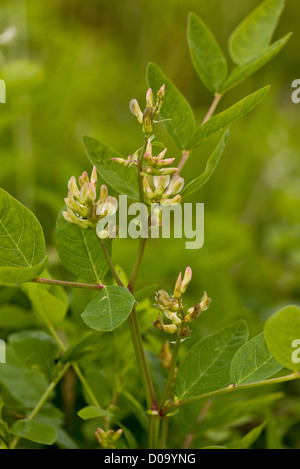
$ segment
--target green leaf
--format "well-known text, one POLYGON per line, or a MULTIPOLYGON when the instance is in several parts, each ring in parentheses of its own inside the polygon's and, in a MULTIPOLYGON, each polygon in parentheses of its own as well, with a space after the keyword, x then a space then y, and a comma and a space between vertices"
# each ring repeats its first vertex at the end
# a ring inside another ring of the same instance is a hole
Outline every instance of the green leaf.
POLYGON ((293 342, 300 339, 300 307, 293 305, 282 308, 265 322, 264 332, 265 338, 270 351, 277 361, 283 366, 293 371, 300 370, 300 360, 297 364, 297 350, 293 346, 293 342))
POLYGON ((156 93, 164 83, 166 87, 166 97, 160 113, 161 119, 172 119, 169 121, 164 122, 166 128, 170 136, 177 146, 182 150, 186 150, 190 148, 191 141, 195 128, 195 120, 193 112, 188 102, 176 87, 165 75, 158 66, 153 63, 149 63, 147 70, 148 84, 156 93))
POLYGON ((198 177, 186 185, 181 193, 182 196, 187 196, 201 188, 210 178, 215 170, 220 159, 226 146, 229 135, 229 129, 227 129, 221 140, 216 148, 212 154, 209 158, 206 165, 205 171, 198 177))
POLYGON ((51 379, 55 365, 55 360, 58 356, 58 346, 54 339, 49 335, 42 331, 25 331, 16 333, 9 336, 9 342, 15 354, 20 362, 26 367, 32 370, 39 371, 49 380, 51 379))
POLYGON ((252 61, 244 65, 239 66, 234 69, 224 84, 221 91, 222 93, 226 92, 230 89, 243 81, 262 67, 276 56, 286 44, 290 38, 292 34, 290 33, 288 34, 271 45, 252 61))
POLYGON ((108 286, 103 288, 99 296, 90 302, 82 314, 82 317, 85 323, 91 328, 96 330, 105 332, 114 330, 124 322, 130 314, 135 301, 134 297, 132 295, 126 288, 118 286, 108 286))
POLYGON ((108 411, 98 407, 90 405, 81 409, 78 413, 78 416, 84 420, 88 420, 100 417, 110 418, 114 417, 112 413, 108 411))
POLYGON ((64 291, 61 287, 53 286, 49 287, 48 285, 34 284, 25 284, 22 289, 28 296, 32 304, 34 312, 44 320, 57 324, 63 321, 67 312, 68 308, 68 300, 64 291))
MULTIPOLYGON (((91 229, 82 229, 76 225, 66 222, 61 212, 57 218, 56 233, 56 245, 59 256, 66 267, 75 275, 89 281, 99 283, 107 273, 109 268, 105 257, 101 247, 100 241, 95 232, 91 229)), ((111 253, 112 240, 106 242, 107 250, 111 253)))
POLYGON ((196 396, 223 388, 230 384, 230 364, 233 357, 239 347, 245 343, 248 337, 248 329, 245 320, 239 320, 232 324, 210 336, 206 337, 194 345, 186 355, 179 367, 179 371, 176 381, 176 394, 181 400, 196 396))
POLYGON ((258 426, 253 429, 242 438, 237 444, 229 446, 231 447, 229 448, 238 449, 248 449, 257 441, 265 427, 266 427, 267 422, 263 422, 262 424, 258 426))
POLYGON ((268 92, 271 87, 267 86, 259 90, 236 103, 228 109, 223 112, 218 114, 210 119, 204 124, 199 127, 194 134, 192 139, 191 146, 194 147, 198 146, 201 142, 214 133, 227 127, 234 122, 240 118, 245 115, 253 109, 264 99, 268 92))
POLYGON ((47 263, 45 243, 42 227, 34 215, 25 207, 4 190, 0 188, 0 235, 1 239, 0 250, 0 281, 4 283, 19 283, 29 281, 33 279, 43 271, 47 263))
POLYGON ((197 72, 204 84, 211 92, 215 93, 219 91, 227 76, 227 63, 223 53, 213 34, 199 17, 192 12, 189 17, 188 36, 188 40, 192 61, 197 72))
POLYGON ((84 338, 77 343, 70 347, 63 355, 61 359, 63 363, 71 362, 73 361, 77 361, 86 356, 90 355, 94 352, 101 353, 101 349, 107 345, 105 341, 103 341, 103 336, 98 332, 92 332, 90 331, 84 338))
POLYGON ((271 40, 279 19, 284 7, 284 0, 266 0, 245 19, 233 32, 229 40, 229 49, 231 56, 235 63, 240 64, 244 64, 252 60, 261 54, 261 52, 269 46, 271 40))
POLYGON ((10 331, 20 329, 24 329, 29 328, 36 325, 36 320, 35 316, 31 311, 24 309, 17 305, 13 304, 4 304, 0 306, 0 330, 6 330, 10 331))
POLYGON ((231 380, 233 385, 252 383, 267 379, 282 369, 282 365, 277 362, 271 354, 264 339, 264 334, 262 333, 249 341, 238 350, 233 359, 231 365, 231 380))
POLYGON ((133 199, 139 199, 138 184, 138 177, 136 169, 133 167, 129 168, 118 164, 112 161, 111 158, 124 158, 121 154, 99 141, 91 137, 85 136, 83 138, 84 145, 89 158, 92 164, 96 166, 98 172, 105 182, 120 194, 124 194, 133 199))
POLYGON ((54 444, 57 438, 57 434, 56 430, 52 427, 44 424, 37 421, 24 419, 17 422, 11 427, 11 431, 13 434, 31 441, 45 445, 50 445, 54 444))

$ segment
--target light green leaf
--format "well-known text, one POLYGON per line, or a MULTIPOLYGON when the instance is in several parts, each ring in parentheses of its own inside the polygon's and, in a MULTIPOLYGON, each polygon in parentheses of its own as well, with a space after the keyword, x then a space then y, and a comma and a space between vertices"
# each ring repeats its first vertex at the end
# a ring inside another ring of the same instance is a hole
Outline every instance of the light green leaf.
POLYGON ((249 341, 238 350, 233 359, 231 365, 231 381, 233 385, 252 383, 267 379, 272 376, 283 368, 275 359, 271 354, 264 339, 264 334, 262 333, 249 341))
POLYGON ((214 93, 219 91, 227 76, 227 63, 223 53, 213 34, 199 17, 192 12, 189 17, 188 36, 188 41, 192 60, 195 68, 202 81, 209 90, 214 93))
POLYGON ((201 188, 210 178, 215 170, 220 159, 226 146, 229 135, 229 129, 227 129, 221 140, 216 148, 212 154, 209 158, 206 165, 205 171, 198 177, 186 185, 181 193, 182 196, 187 196, 201 188))
POLYGON ((0 236, 1 240, 0 247, 0 281, 4 283, 19 283, 29 281, 33 279, 43 271, 47 263, 45 243, 42 227, 34 215, 25 207, 4 190, 0 188, 0 236))
POLYGON ((57 324, 64 320, 68 307, 68 300, 64 291, 61 287, 53 286, 49 287, 48 285, 34 284, 25 284, 22 288, 28 296, 32 304, 34 312, 44 320, 57 324))
MULTIPOLYGON (((56 245, 59 256, 66 267, 77 276, 89 281, 99 283, 107 273, 109 268, 105 257, 101 247, 100 240, 92 229, 82 229, 76 225, 66 222, 61 212, 57 218, 56 233, 56 245)), ((112 240, 106 242, 106 247, 111 255, 112 240)))
POLYGON ((222 93, 226 92, 230 89, 243 81, 262 67, 276 56, 286 44, 291 37, 291 33, 288 34, 271 45, 252 61, 244 65, 239 66, 234 69, 224 84, 221 91, 222 93))
POLYGON ((126 288, 117 286, 108 286, 103 288, 99 296, 90 302, 82 314, 82 317, 85 323, 91 328, 96 330, 105 332, 114 330, 124 322, 130 314, 135 301, 134 297, 132 295, 126 288))
POLYGON ((123 166, 111 161, 111 158, 124 158, 121 154, 99 141, 91 137, 85 136, 83 138, 84 145, 88 156, 92 164, 96 166, 98 172, 105 182, 108 184, 119 193, 127 195, 130 198, 135 199, 139 199, 138 184, 138 178, 136 168, 132 167, 130 168, 123 166))
POLYGON ((11 428, 11 432, 16 435, 34 442, 39 443, 45 445, 50 445, 54 444, 57 438, 57 434, 56 430, 52 427, 44 424, 37 421, 31 420, 24 420, 26 419, 15 422, 11 428))
POLYGON ((204 124, 200 126, 198 130, 194 134, 192 139, 191 146, 194 147, 198 146, 201 142, 214 133, 227 127, 234 122, 240 118, 245 115, 253 109, 264 99, 268 92, 271 87, 267 86, 259 90, 236 103, 228 109, 217 115, 211 118, 204 124))
POLYGON ((238 64, 244 64, 252 60, 261 54, 261 52, 269 46, 271 40, 279 19, 284 7, 284 0, 265 0, 262 4, 249 15, 233 32, 229 40, 229 48, 232 59, 238 64))
POLYGON ((79 417, 84 420, 88 420, 101 417, 110 418, 114 417, 112 413, 104 409, 94 406, 90 405, 81 409, 78 413, 79 417))
POLYGON ((299 358, 300 352, 298 354, 296 349, 300 347, 294 347, 293 342, 300 339, 300 307, 293 305, 282 308, 265 322, 264 332, 265 338, 270 351, 277 361, 283 366, 293 371, 300 370, 300 362, 299 358))
POLYGON ((58 346, 54 339, 49 335, 42 331, 25 331, 16 333, 9 336, 9 342, 15 354, 20 362, 26 367, 32 370, 39 371, 49 380, 51 380, 55 365, 55 360, 58 356, 58 346))
POLYGON ((194 345, 186 355, 179 367, 179 371, 176 381, 176 394, 181 400, 196 396, 223 388, 230 384, 230 364, 233 357, 239 347, 245 343, 248 337, 248 330, 247 325, 244 320, 239 320, 232 324, 210 336, 206 337, 194 345))
POLYGON ((147 69, 148 83, 155 93, 164 83, 166 87, 166 97, 160 113, 160 119, 172 119, 169 121, 164 122, 166 128, 170 136, 177 146, 182 150, 186 150, 190 148, 190 144, 195 128, 195 120, 193 112, 188 102, 177 88, 166 76, 156 64, 150 63, 147 69))

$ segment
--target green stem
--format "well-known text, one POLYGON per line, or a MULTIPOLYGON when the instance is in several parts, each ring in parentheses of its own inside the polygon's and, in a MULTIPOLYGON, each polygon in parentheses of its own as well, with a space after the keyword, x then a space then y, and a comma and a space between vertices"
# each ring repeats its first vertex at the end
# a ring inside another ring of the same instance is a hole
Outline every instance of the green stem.
POLYGON ((164 388, 161 398, 159 402, 159 408, 162 408, 166 401, 169 395, 170 390, 173 382, 175 369, 180 348, 181 343, 181 339, 182 338, 178 337, 177 338, 174 348, 171 364, 170 369, 168 375, 167 381, 164 388))
POLYGON ((204 124, 211 118, 215 111, 222 97, 222 94, 218 93, 216 93, 214 97, 213 101, 210 107, 201 124, 202 125, 204 124))
POLYGON ((136 281, 140 268, 146 244, 146 238, 141 238, 139 245, 138 250, 136 257, 130 280, 128 285, 128 289, 134 294, 134 292, 136 281))
POLYGON ((158 449, 159 446, 158 442, 159 438, 160 420, 160 416, 154 415, 150 415, 149 420, 149 449, 158 449))
POLYGON ((139 194, 139 198, 141 203, 145 202, 144 201, 143 183, 142 180, 142 174, 141 174, 143 169, 142 165, 143 161, 143 157, 147 147, 148 141, 148 137, 146 136, 145 135, 143 144, 138 160, 138 176, 139 194))
POLYGON ((142 340, 138 319, 136 311, 135 305, 128 319, 131 333, 131 336, 141 377, 148 409, 152 409, 152 410, 157 408, 157 404, 154 390, 149 369, 146 359, 145 353, 142 340))
POLYGON ((85 289, 98 290, 102 290, 104 287, 104 285, 96 284, 90 284, 67 281, 66 281, 51 279, 40 278, 36 278, 31 282, 42 284, 46 284, 58 286, 68 287, 85 289))
POLYGON ((104 242, 103 240, 100 240, 100 242, 103 252, 105 256, 111 272, 116 282, 119 286, 124 286, 116 271, 111 259, 104 242))
POLYGON ((161 438, 160 449, 165 449, 166 447, 168 434, 170 422, 170 418, 168 417, 166 417, 162 419, 161 432, 161 438))
MULTIPOLYGON (((57 385, 62 378, 63 377, 70 366, 69 362, 63 366, 63 367, 55 379, 51 382, 39 401, 38 402, 26 420, 33 420, 43 406, 46 402, 57 385)), ((17 436, 13 439, 13 440, 10 446, 10 449, 15 449, 21 437, 17 436)))
POLYGON ((247 389, 245 390, 260 387, 265 385, 278 384, 295 380, 300 378, 300 373, 288 375, 281 377, 265 380, 254 383, 238 385, 231 385, 226 388, 211 392, 207 393, 182 401, 177 404, 172 405, 161 410, 161 416, 164 416, 182 407, 202 400, 206 400, 223 395, 242 390, 247 389))

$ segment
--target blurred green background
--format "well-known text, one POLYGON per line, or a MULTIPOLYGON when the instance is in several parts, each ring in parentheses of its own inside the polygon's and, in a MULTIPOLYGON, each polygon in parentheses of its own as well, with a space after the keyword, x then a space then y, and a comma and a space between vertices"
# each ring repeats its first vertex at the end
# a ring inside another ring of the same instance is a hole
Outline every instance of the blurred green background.
MULTIPOLYGON (((207 110, 212 98, 200 81, 191 64, 186 38, 188 11, 194 11, 208 24, 226 51, 228 38, 233 28, 261 1, 255 0, 168 0, 162 1, 104 0, 20 0, 8 1, 2 0, 0 8, 0 32, 11 26, 16 27, 16 36, 10 42, 0 45, 0 75, 7 83, 7 103, 0 106, 0 185, 33 210, 41 222, 45 232, 50 258, 49 270, 59 278, 71 279, 73 275, 63 269, 56 254, 54 234, 56 218, 67 192, 67 182, 69 178, 91 168, 81 141, 84 134, 99 138, 126 156, 141 146, 142 131, 129 111, 129 100, 135 97, 143 104, 146 88, 145 71, 148 61, 155 61, 181 90, 191 104, 200 123, 207 110)), ((210 332, 238 317, 246 317, 252 334, 262 331, 262 322, 278 307, 289 302, 298 303, 300 298, 299 277, 300 250, 299 237, 300 168, 298 139, 300 120, 300 109, 291 100, 291 82, 297 78, 300 4, 289 0, 276 33, 276 39, 291 31, 295 34, 278 57, 242 84, 227 94, 220 106, 219 111, 267 84, 272 84, 271 91, 262 104, 232 127, 230 139, 219 166, 208 184, 188 201, 205 202, 205 246, 200 250, 186 250, 183 240, 150 241, 141 270, 140 287, 154 283, 171 291, 179 271, 190 265, 193 269, 194 279, 186 299, 189 307, 198 301, 205 288, 213 302, 196 326, 203 332, 210 332)), ((186 182, 201 172, 218 139, 217 135, 195 150, 183 172, 186 182)), ((129 273, 137 243, 132 240, 117 240, 114 244, 114 260, 129 273)), ((157 138, 167 144, 170 156, 181 157, 162 125, 155 127, 157 138)))

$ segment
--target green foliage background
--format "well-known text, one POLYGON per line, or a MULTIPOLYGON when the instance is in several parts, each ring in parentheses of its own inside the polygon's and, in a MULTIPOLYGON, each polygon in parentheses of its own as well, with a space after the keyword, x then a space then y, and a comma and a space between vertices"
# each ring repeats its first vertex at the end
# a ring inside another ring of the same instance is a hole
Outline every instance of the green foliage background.
MULTIPOLYGON (((69 177, 91 169, 82 144, 82 135, 90 135, 112 146, 126 156, 141 145, 141 131, 129 109, 129 100, 136 97, 142 104, 146 88, 145 71, 149 60, 157 63, 184 94, 194 109, 199 125, 211 102, 211 94, 204 88, 192 66, 186 38, 188 12, 193 11, 205 21, 214 33, 225 51, 227 39, 234 28, 260 2, 256 0, 183 0, 148 1, 118 0, 10 1, 2 0, 0 8, 0 31, 10 25, 16 25, 19 34, 12 42, 0 47, 0 75, 7 83, 7 103, 0 107, 0 185, 33 211, 42 224, 48 245, 49 270, 59 278, 71 279, 72 275, 62 267, 55 250, 54 232, 57 215, 63 204, 69 177)), ((200 300, 204 288, 213 300, 210 308, 193 327, 193 337, 183 345, 186 350, 205 334, 211 333, 237 319, 245 318, 249 325, 251 337, 261 332, 263 323, 272 313, 285 304, 300 302, 299 272, 300 254, 299 234, 300 170, 299 138, 300 108, 291 101, 291 83, 298 75, 300 5, 296 1, 287 0, 286 8, 275 35, 275 40, 292 30, 294 34, 287 46, 273 61, 226 95, 217 111, 223 110, 252 92, 268 84, 272 85, 270 93, 260 106, 233 125, 227 146, 214 175, 205 187, 190 197, 188 201, 205 203, 205 246, 199 251, 185 250, 183 240, 150 241, 142 265, 139 288, 154 283, 170 291, 179 272, 189 265, 193 268, 193 279, 185 301, 191 305, 200 300)), ((268 416, 272 426, 259 444, 263 447, 300 446, 300 408, 295 399, 300 385, 296 382, 284 386, 288 397, 281 401, 281 414, 286 412, 282 423, 275 411, 268 416)), ((210 139, 195 150, 183 172, 186 183, 200 174, 218 139, 219 135, 210 139)), ((118 239, 114 244, 113 259, 129 274, 136 249, 136 241, 118 239)), ((26 297, 1 286, 0 301, 28 308, 26 297)), ((154 129, 158 139, 167 143, 169 156, 181 157, 162 124, 154 129)), ((223 407, 233 405, 236 396, 223 399, 223 407)), ((173 445, 180 447, 180 432, 175 433, 173 445)), ((267 392, 251 392, 251 399, 267 392)), ((5 328, 2 337, 11 332, 5 328)), ((188 421, 188 408, 184 420, 188 421)))

